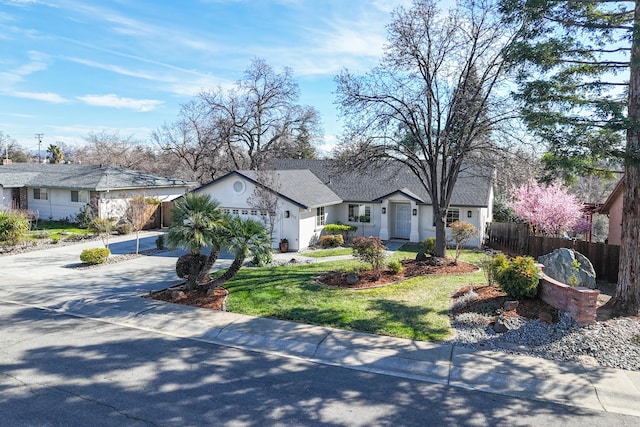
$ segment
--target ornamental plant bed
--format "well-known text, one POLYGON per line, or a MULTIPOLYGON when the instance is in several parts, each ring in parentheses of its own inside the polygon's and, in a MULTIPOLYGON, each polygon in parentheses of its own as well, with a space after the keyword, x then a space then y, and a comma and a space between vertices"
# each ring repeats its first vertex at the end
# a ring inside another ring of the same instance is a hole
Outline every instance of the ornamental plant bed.
POLYGON ((506 293, 500 289, 498 285, 482 285, 478 286, 466 286, 457 290, 452 297, 452 315, 455 316, 462 313, 469 312, 475 312, 489 316, 520 317, 531 319, 538 319, 540 312, 546 312, 550 314, 554 323, 559 321, 559 317, 558 310, 549 305, 538 298, 527 298, 518 300, 518 304, 516 309, 507 311, 503 309, 505 302, 514 299, 508 297, 506 293), (467 303, 461 307, 456 307, 456 301, 461 297, 472 290, 479 296, 475 300, 467 303))
POLYGON ((348 273, 344 271, 332 271, 321 275, 316 278, 318 282, 327 286, 338 288, 353 289, 362 289, 378 287, 392 284, 405 279, 421 276, 443 274, 457 274, 472 273, 478 271, 478 267, 461 261, 456 264, 452 259, 446 258, 442 260, 442 265, 430 265, 428 261, 402 260, 403 271, 397 274, 384 270, 380 272, 369 271, 365 271, 358 273, 360 281, 357 285, 349 285, 347 282, 348 273))

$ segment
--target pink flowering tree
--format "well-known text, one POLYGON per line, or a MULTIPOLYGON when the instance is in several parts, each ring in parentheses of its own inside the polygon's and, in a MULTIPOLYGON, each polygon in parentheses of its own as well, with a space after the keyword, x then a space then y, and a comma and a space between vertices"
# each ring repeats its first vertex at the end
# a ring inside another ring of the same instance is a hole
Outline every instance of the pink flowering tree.
POLYGON ((535 234, 558 235, 564 232, 572 231, 582 216, 582 204, 562 186, 557 184, 543 186, 531 179, 528 183, 514 189, 512 195, 513 201, 511 205, 514 214, 530 224, 535 234))

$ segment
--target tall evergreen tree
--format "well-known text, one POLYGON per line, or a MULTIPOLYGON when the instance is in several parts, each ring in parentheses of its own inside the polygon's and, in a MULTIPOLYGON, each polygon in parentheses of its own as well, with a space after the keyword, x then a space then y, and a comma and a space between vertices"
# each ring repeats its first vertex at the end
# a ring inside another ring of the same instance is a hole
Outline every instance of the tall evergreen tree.
POLYGON ((522 41, 511 46, 506 52, 508 59, 518 67, 519 73, 517 97, 523 102, 522 114, 529 127, 546 141, 558 164, 581 165, 588 166, 601 159, 619 158, 624 163, 625 171, 623 198, 622 242, 617 291, 610 304, 618 313, 634 315, 640 312, 640 169, 640 0, 630 1, 589 0, 575 1, 540 0, 501 0, 501 7, 506 23, 523 25, 522 41))

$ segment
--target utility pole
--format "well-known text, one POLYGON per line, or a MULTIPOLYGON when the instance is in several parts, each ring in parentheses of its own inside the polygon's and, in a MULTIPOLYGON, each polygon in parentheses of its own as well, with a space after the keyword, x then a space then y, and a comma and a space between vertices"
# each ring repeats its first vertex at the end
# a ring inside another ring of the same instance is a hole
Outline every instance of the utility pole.
POLYGON ((38 162, 39 164, 42 163, 41 160, 41 149, 42 137, 45 135, 41 133, 38 133, 34 135, 38 141, 38 162))

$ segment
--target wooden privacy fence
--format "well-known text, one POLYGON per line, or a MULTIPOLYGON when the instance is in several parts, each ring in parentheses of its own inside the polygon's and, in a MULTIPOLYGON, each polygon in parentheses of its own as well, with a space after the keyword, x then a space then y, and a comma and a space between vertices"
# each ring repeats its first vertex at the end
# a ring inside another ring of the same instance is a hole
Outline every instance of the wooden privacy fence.
POLYGON ((596 272, 596 277, 612 283, 617 283, 619 263, 620 246, 589 242, 563 238, 545 237, 529 235, 529 228, 527 224, 507 223, 490 223, 488 246, 492 249, 498 250, 511 255, 528 255, 537 259, 539 256, 547 254, 559 248, 567 248, 572 249, 586 256, 592 263, 596 272))

